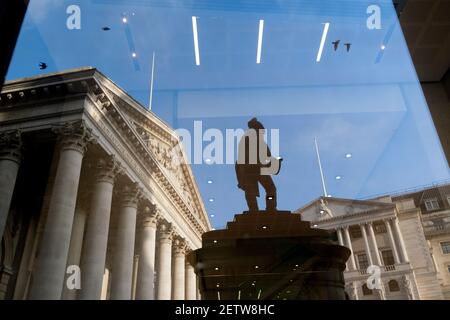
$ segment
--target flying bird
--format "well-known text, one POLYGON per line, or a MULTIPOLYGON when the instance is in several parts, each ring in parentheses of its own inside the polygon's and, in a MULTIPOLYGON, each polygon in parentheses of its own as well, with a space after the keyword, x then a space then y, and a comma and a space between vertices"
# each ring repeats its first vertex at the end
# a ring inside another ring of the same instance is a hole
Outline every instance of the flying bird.
POLYGON ((112 30, 108 27, 106 26, 102 28, 103 31, 107 31, 112 30))
POLYGON ((346 46, 347 50, 348 53, 350 51, 351 43, 345 43, 344 45, 346 46))
POLYGON ((43 62, 40 62, 39 65, 40 70, 43 70, 47 68, 47 64, 43 62))
POLYGON ((335 40, 337 41, 333 42, 332 43, 334 47, 335 52, 338 48, 338 47, 340 40, 335 40))

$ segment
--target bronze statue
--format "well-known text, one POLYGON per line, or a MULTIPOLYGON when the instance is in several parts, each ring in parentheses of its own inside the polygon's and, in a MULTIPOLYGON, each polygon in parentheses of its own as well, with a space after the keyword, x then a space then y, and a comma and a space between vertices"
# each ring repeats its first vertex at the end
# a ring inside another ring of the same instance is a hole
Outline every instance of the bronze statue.
POLYGON ((250 212, 254 212, 259 211, 257 200, 259 196, 259 189, 258 182, 262 185, 266 193, 266 211, 277 211, 277 201, 276 188, 271 176, 276 174, 280 171, 282 158, 271 157, 270 150, 264 140, 265 127, 256 118, 252 118, 248 123, 248 129, 242 137, 239 143, 238 152, 238 158, 235 167, 238 183, 238 187, 244 191, 247 204, 250 212))

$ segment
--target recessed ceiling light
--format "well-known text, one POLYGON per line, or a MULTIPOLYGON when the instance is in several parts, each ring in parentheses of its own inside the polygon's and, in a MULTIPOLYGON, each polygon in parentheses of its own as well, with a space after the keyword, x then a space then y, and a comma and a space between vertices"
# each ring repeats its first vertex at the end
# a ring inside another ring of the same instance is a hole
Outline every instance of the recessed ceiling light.
POLYGON ((210 202, 214 202, 214 199, 213 198, 209 198, 208 202, 209 201, 210 202))
POLYGON ((350 153, 348 153, 344 156, 347 158, 351 158, 352 156, 352 154, 350 153))
POLYGON ((123 23, 127 23, 127 21, 128 21, 126 17, 123 17, 122 21, 123 23))
POLYGON ((381 44, 381 50, 385 50, 386 48, 387 47, 383 44, 382 46, 381 44))
POLYGON ((195 61, 197 66, 201 65, 200 64, 200 57, 199 50, 198 37, 197 18, 198 17, 192 16, 192 20, 193 34, 194 45, 195 61))
POLYGON ((262 226, 262 229, 267 229, 267 226, 262 226))
POLYGON ((212 184, 214 182, 211 180, 207 180, 208 185, 209 184, 212 184))
POLYGON ((220 284, 216 284, 216 287, 220 287, 220 284))
POLYGON ((324 24, 324 27, 320 44, 316 60, 316 62, 320 62, 322 55, 323 50, 327 35, 329 28, 330 22, 329 24, 328 22, 324 24))
POLYGON ((259 64, 260 64, 261 60, 261 54, 262 46, 263 34, 264 24, 264 20, 259 20, 259 32, 258 37, 257 54, 256 63, 259 64))
POLYGON ((137 56, 137 55, 134 51, 132 54, 133 59, 134 58, 138 57, 137 56))
POLYGON ((317 227, 319 225, 315 224, 314 223, 313 227, 317 227))
POLYGON ((256 264, 254 268, 257 269, 260 267, 257 265, 256 264))
POLYGON ((215 267, 214 270, 217 271, 219 270, 219 267, 215 267))
POLYGON ((341 180, 343 178, 339 175, 338 175, 334 178, 337 180, 341 180))
POLYGON ((217 244, 215 243, 219 242, 217 240, 213 240, 213 243, 217 244))
POLYGON ((296 263, 295 267, 299 267, 298 263, 297 265, 296 263))
POLYGON ((213 214, 211 214, 210 217, 213 218, 216 216, 213 214))

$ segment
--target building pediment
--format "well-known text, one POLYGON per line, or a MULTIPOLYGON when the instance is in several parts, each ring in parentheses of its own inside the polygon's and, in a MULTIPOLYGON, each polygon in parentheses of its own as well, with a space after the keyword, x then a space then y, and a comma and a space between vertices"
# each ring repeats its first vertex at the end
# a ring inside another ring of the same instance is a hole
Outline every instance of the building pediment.
POLYGON ((358 200, 338 198, 328 197, 321 197, 316 199, 304 206, 296 210, 295 212, 302 215, 302 220, 313 221, 321 221, 331 219, 335 219, 341 217, 362 214, 366 214, 370 212, 377 212, 385 210, 391 210, 395 208, 395 204, 379 200, 358 200))

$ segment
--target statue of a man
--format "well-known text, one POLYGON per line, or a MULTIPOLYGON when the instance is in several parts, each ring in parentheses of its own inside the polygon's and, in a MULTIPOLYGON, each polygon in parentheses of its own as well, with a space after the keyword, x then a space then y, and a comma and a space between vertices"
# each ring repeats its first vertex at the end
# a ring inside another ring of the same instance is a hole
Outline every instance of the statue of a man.
POLYGON ((277 202, 276 195, 276 188, 270 174, 278 174, 281 162, 280 158, 275 158, 271 156, 270 150, 264 140, 265 128, 255 117, 248 122, 248 129, 242 137, 239 143, 238 152, 238 159, 235 166, 238 183, 238 187, 244 191, 247 204, 250 212, 254 212, 259 211, 257 200, 259 196, 259 189, 258 182, 262 185, 266 193, 266 211, 276 211, 277 202))

